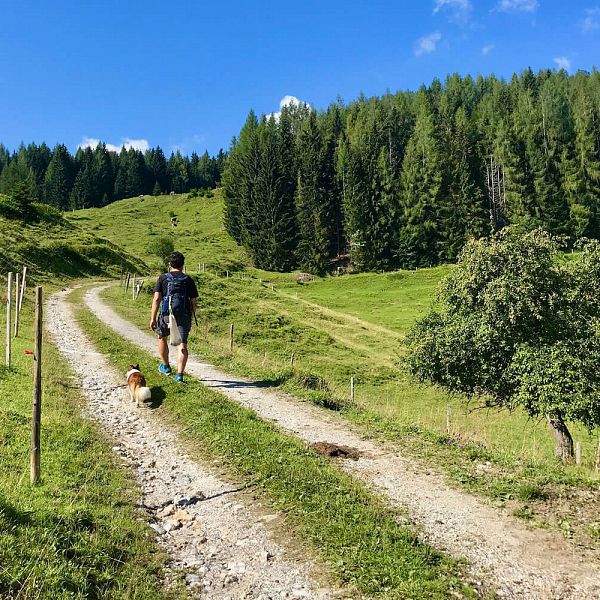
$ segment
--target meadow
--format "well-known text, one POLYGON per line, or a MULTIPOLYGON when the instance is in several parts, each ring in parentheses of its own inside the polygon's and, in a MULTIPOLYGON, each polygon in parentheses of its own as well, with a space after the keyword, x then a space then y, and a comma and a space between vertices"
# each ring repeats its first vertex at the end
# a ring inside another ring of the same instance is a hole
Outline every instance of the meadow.
MULTIPOLYGON (((222 226, 222 202, 218 194, 213 198, 145 198, 142 205, 135 199, 118 202, 105 209, 96 209, 73 214, 72 219, 149 261, 153 260, 148 250, 153 233, 171 233, 177 248, 186 253, 189 273, 193 271, 200 289, 199 327, 192 332, 191 347, 207 359, 228 370, 250 376, 331 409, 343 411, 347 417, 375 435, 384 436, 448 473, 455 482, 487 495, 520 511, 520 502, 542 501, 537 519, 558 524, 566 519, 567 507, 546 515, 544 500, 560 497, 565 486, 586 488, 598 484, 593 468, 598 435, 571 423, 572 436, 583 445, 583 464, 563 467, 554 459, 554 444, 545 423, 529 419, 522 411, 497 411, 456 396, 452 397, 437 387, 419 384, 406 374, 403 363, 405 333, 434 301, 436 288, 451 266, 381 274, 372 273, 320 278, 298 285, 291 274, 269 273, 250 267, 243 253, 227 235, 222 226), (172 229, 168 217, 156 224, 151 221, 167 213, 163 203, 174 207, 183 229, 172 229), (137 210, 135 237, 118 226, 133 210, 137 210), (235 324, 234 352, 229 351, 228 337, 230 322, 235 324), (349 402, 350 377, 355 379, 355 402, 349 402), (447 428, 448 406, 451 411, 450 432, 447 428), (207 272, 195 273, 203 262, 207 272)), ((147 327, 150 294, 142 294, 135 302, 118 287, 104 292, 114 306, 140 327, 147 327)), ((596 535, 597 523, 589 533, 596 535)))

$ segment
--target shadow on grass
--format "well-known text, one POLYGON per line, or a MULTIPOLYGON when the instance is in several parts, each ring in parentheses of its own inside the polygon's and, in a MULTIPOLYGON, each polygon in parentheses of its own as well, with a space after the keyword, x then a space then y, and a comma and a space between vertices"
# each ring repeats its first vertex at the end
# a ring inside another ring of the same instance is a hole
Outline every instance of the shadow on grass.
POLYGON ((148 405, 150 409, 154 410, 160 407, 166 397, 166 393, 162 387, 158 386, 152 386, 151 389, 151 394, 152 402, 148 405))
POLYGON ((20 526, 29 525, 31 522, 31 516, 29 512, 20 511, 0 498, 0 528, 6 531, 10 531, 16 526, 20 526))

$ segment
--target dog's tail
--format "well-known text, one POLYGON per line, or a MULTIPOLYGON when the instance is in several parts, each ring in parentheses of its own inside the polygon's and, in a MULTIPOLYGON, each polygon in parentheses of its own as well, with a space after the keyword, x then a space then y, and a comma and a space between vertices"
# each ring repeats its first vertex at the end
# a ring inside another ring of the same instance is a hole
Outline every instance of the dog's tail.
POLYGON ((150 387, 142 386, 135 389, 135 398, 137 402, 145 402, 151 400, 151 392, 150 387))

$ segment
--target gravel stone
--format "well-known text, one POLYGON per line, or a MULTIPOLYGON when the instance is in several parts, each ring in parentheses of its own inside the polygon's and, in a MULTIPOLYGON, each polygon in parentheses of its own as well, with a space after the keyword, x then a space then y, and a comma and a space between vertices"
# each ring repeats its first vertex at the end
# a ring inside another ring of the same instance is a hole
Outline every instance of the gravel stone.
MULTIPOLYGON (((567 599, 574 600, 600 598, 599 564, 597 558, 583 548, 574 546, 558 532, 531 528, 506 513, 463 491, 450 487, 441 475, 431 471, 408 457, 400 456, 393 446, 367 440, 347 422, 340 417, 281 393, 267 390, 247 379, 226 374, 191 353, 187 368, 188 373, 243 406, 251 409, 266 420, 276 422, 279 427, 311 444, 324 441, 357 449, 360 455, 358 460, 339 463, 339 467, 364 481, 387 499, 391 504, 407 509, 411 519, 417 524, 424 540, 445 552, 468 560, 472 578, 485 582, 484 589, 496 588, 501 597, 523 600, 567 599)), ((130 341, 148 351, 155 352, 155 339, 120 316, 99 299, 99 291, 111 284, 105 284, 87 292, 85 302, 98 317, 130 341)), ((282 586, 280 590, 295 590, 292 595, 310 587, 300 585, 291 587, 282 586)), ((245 518, 243 510, 235 515, 235 521, 245 518)), ((269 522, 265 515, 259 522, 269 522)), ((270 590, 262 589, 263 594, 270 594, 270 590)))

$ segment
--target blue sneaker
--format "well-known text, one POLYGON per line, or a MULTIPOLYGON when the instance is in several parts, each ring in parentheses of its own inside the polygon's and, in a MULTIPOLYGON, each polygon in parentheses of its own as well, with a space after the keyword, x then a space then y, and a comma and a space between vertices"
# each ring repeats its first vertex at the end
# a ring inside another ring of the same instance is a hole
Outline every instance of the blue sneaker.
POLYGON ((172 371, 170 366, 169 365, 165 365, 161 363, 159 366, 159 372, 162 374, 167 375, 171 375, 172 371))
POLYGON ((184 380, 183 374, 181 373, 177 373, 174 378, 175 382, 182 383, 184 380))

